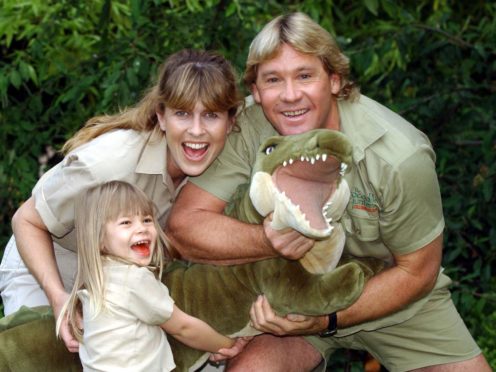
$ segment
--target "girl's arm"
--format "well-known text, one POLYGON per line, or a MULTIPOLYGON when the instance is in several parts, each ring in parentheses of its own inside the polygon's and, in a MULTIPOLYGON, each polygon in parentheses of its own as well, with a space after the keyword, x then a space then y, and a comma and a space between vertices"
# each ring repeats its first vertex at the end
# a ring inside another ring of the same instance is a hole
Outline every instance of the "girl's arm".
POLYGON ((218 352, 221 349, 228 349, 233 347, 235 343, 235 340, 220 334, 203 321, 187 314, 174 305, 173 308, 172 316, 164 323, 161 326, 167 333, 188 346, 197 349, 214 353, 218 352))

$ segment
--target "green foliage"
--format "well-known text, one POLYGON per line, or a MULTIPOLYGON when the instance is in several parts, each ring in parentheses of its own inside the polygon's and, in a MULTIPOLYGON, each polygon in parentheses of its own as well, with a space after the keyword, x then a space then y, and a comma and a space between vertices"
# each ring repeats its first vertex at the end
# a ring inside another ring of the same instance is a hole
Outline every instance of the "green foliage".
POLYGON ((494 271, 496 256, 496 219, 494 186, 496 182, 496 72, 496 3, 480 1, 429 0, 409 1, 377 0, 348 1, 342 0, 273 1, 225 0, 95 0, 88 2, 32 0, 28 1, 2 0, 0 15, 0 147, 0 192, 1 218, 0 245, 4 245, 10 234, 10 219, 16 209, 28 196, 44 166, 51 166, 50 147, 57 148, 90 117, 98 113, 111 112, 136 102, 153 77, 159 64, 167 55, 184 47, 215 49, 221 51, 242 72, 250 41, 259 29, 274 16, 283 12, 299 10, 307 13, 335 36, 351 60, 353 77, 360 83, 363 93, 391 107, 428 134, 437 152, 437 163, 446 220, 444 266, 454 281, 453 300, 495 369, 496 305, 494 271))

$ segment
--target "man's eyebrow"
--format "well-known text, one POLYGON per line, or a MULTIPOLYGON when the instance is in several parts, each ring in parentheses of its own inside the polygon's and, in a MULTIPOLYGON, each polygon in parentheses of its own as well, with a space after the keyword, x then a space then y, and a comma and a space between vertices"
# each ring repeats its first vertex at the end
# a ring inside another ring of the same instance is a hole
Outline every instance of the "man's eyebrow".
MULTIPOLYGON (((294 72, 298 73, 302 71, 314 71, 316 70, 315 66, 303 65, 294 69, 294 72)), ((279 74, 280 70, 272 69, 270 70, 264 71, 260 73, 261 78, 262 77, 265 77, 271 75, 275 75, 279 74)))

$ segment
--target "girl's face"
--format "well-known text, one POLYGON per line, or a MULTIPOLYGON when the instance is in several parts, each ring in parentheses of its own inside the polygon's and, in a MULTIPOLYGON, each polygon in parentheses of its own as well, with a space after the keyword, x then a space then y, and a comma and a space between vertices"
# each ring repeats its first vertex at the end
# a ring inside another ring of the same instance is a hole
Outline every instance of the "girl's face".
POLYGON ((148 215, 121 215, 115 220, 107 222, 103 244, 103 250, 107 253, 123 258, 143 266, 149 265, 154 251, 157 238, 157 233, 152 216, 148 215))
POLYGON ((229 117, 228 112, 212 112, 207 110, 202 103, 197 103, 192 111, 182 110, 166 107, 164 113, 157 113, 158 120, 161 128, 166 134, 166 138, 168 147, 168 171, 172 178, 186 175, 193 176, 201 175, 223 149, 227 135, 231 130, 234 119, 229 117))

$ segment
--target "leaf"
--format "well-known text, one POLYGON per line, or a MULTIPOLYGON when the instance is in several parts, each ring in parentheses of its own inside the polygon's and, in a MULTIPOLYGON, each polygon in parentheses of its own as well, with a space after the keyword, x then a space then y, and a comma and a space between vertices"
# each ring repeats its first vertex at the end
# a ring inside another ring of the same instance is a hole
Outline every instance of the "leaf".
POLYGON ((21 76, 17 70, 12 70, 10 74, 9 73, 9 78, 10 82, 14 87, 18 89, 21 86, 22 82, 21 76))
POLYGON ((366 7, 370 12, 376 16, 378 15, 378 0, 364 0, 364 3, 366 7))

